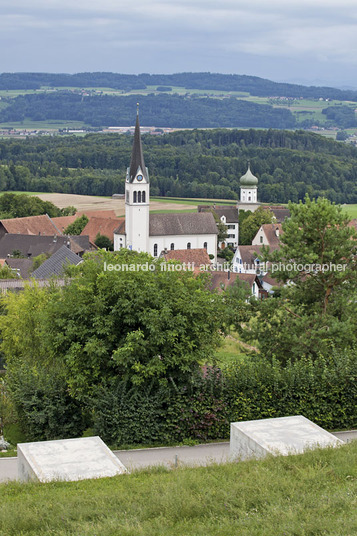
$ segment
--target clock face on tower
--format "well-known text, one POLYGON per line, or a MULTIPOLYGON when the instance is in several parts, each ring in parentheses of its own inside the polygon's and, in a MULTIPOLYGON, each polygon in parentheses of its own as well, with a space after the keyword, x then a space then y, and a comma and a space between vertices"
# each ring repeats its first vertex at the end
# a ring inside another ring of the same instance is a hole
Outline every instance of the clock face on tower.
POLYGON ((143 176, 140 174, 138 176, 137 174, 137 179, 140 183, 143 179, 143 176))

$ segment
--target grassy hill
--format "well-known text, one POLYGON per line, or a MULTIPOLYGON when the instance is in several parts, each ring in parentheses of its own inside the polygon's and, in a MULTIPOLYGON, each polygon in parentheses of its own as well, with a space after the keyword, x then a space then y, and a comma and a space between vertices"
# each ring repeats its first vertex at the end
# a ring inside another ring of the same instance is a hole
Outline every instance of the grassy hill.
POLYGON ((271 458, 263 460, 198 468, 181 468, 171 471, 161 468, 152 469, 114 478, 69 483, 27 484, 12 483, 0 485, 0 535, 7 536, 83 535, 118 536, 261 536, 351 536, 357 532, 356 472, 357 441, 335 449, 316 450, 303 455, 271 458))

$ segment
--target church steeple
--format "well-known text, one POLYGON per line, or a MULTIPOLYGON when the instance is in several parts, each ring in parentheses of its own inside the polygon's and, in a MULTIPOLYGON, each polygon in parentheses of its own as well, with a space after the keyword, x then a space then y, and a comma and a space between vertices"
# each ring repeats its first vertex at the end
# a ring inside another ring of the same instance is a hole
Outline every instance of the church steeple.
POLYGON ((145 165, 142 147, 140 130, 139 115, 139 110, 137 107, 137 113, 135 129, 134 135, 134 139, 132 151, 131 160, 128 176, 128 181, 132 182, 139 173, 148 181, 148 176, 147 169, 145 165))

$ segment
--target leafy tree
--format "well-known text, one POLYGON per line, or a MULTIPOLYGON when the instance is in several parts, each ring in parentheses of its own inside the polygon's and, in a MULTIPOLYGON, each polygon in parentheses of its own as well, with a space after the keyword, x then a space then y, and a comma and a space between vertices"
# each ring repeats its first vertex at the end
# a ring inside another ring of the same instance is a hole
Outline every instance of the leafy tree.
POLYGON ((0 267, 0 279, 14 279, 18 278, 18 277, 17 273, 13 270, 6 264, 4 264, 4 265, 0 267))
POLYGON ((106 236, 99 233, 97 235, 94 243, 100 248, 105 249, 109 251, 113 251, 114 245, 113 247, 113 242, 106 236))
POLYGON ((41 254, 33 258, 32 271, 34 271, 50 257, 44 253, 41 254))
POLYGON ((239 230, 239 241, 241 245, 250 245, 254 237, 258 231, 261 225, 271 223, 273 222, 274 216, 270 210, 266 210, 262 207, 260 207, 254 212, 249 215, 243 220, 239 230))
POLYGON ((322 198, 312 200, 306 195, 305 203, 289 204, 291 218, 283 223, 283 233, 281 237, 281 250, 269 253, 269 248, 265 249, 262 259, 271 263, 273 278, 288 284, 282 289, 280 298, 263 301, 253 312, 248 328, 243 329, 243 336, 258 341, 262 352, 269 357, 275 356, 284 362, 290 359, 298 359, 305 355, 315 357, 320 354, 328 355, 334 346, 341 348, 351 347, 356 341, 357 317, 356 310, 357 288, 357 270, 356 266, 357 238, 355 230, 348 225, 349 221, 341 208, 322 198))
POLYGON ((84 213, 83 215, 79 217, 71 224, 65 229, 64 234, 71 235, 80 235, 87 224, 89 220, 87 216, 84 213))
MULTIPOLYGON (((43 201, 39 198, 35 196, 31 196, 24 194, 4 193, 0 198, 0 214, 4 215, 8 218, 24 217, 47 214, 51 217, 61 216, 61 211, 55 205, 47 201, 43 201)), ((15 174, 18 173, 19 166, 10 166, 10 171, 15 174)), ((28 173, 30 171, 26 168, 25 168, 28 173)))
POLYGON ((75 215, 77 211, 77 208, 73 206, 68 206, 63 208, 62 207, 61 212, 62 216, 66 216, 75 215))
POLYGON ((101 251, 91 256, 77 268, 78 272, 69 285, 63 288, 60 299, 52 302, 47 315, 51 320, 48 330, 49 343, 66 366, 68 382, 73 396, 80 399, 86 398, 99 383, 114 376, 128 379, 134 384, 141 384, 147 381, 181 382, 212 354, 219 340, 219 329, 223 322, 224 313, 221 296, 213 296, 205 286, 204 277, 195 277, 191 272, 166 271, 160 261, 156 261, 148 255, 122 250, 115 254, 101 251), (155 262, 155 271, 131 270, 108 271, 108 265, 133 266, 139 264, 150 265, 155 262), (107 269, 103 270, 105 262, 107 269))

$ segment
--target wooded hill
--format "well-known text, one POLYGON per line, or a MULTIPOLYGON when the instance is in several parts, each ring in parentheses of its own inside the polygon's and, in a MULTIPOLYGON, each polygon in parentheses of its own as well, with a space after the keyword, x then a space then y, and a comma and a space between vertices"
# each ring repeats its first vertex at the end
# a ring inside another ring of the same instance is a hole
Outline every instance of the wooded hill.
MULTIPOLYGON (((220 129, 204 131, 197 130, 176 132, 160 136, 143 135, 142 139, 146 163, 149 169, 151 184, 151 195, 182 197, 238 199, 239 193, 239 179, 246 171, 249 158, 253 172, 259 177, 258 197, 261 201, 270 203, 296 201, 304 198, 306 191, 312 197, 321 195, 339 203, 357 203, 357 148, 301 131, 251 130, 245 131, 220 129)), ((8 190, 58 192, 97 195, 110 195, 124 192, 124 180, 131 153, 132 136, 113 134, 90 134, 84 137, 74 137, 29 138, 22 140, 0 140, 0 191, 8 190)))
POLYGON ((256 96, 280 96, 300 98, 318 98, 357 101, 357 91, 349 90, 342 90, 328 87, 306 86, 301 85, 275 82, 260 77, 234 74, 224 74, 204 72, 198 73, 152 74, 145 73, 137 75, 131 75, 107 72, 92 72, 72 74, 30 73, 0 73, 0 89, 38 89, 43 86, 54 87, 76 87, 81 88, 90 87, 97 88, 103 87, 127 90, 136 89, 144 89, 148 86, 156 85, 185 87, 189 89, 217 90, 246 92, 256 96))
POLYGON ((357 127, 357 122, 354 102, 357 102, 357 91, 279 83, 253 76, 206 73, 183 73, 168 75, 152 75, 148 74, 132 75, 109 73, 50 74, 45 73, 2 73, 0 77, 0 122, 6 126, 18 123, 40 122, 75 122, 86 127, 99 128, 111 126, 130 126, 132 119, 131 111, 135 106, 139 93, 142 112, 141 122, 143 126, 182 128, 276 128, 285 129, 306 128, 316 125, 327 127, 352 128, 357 127))

